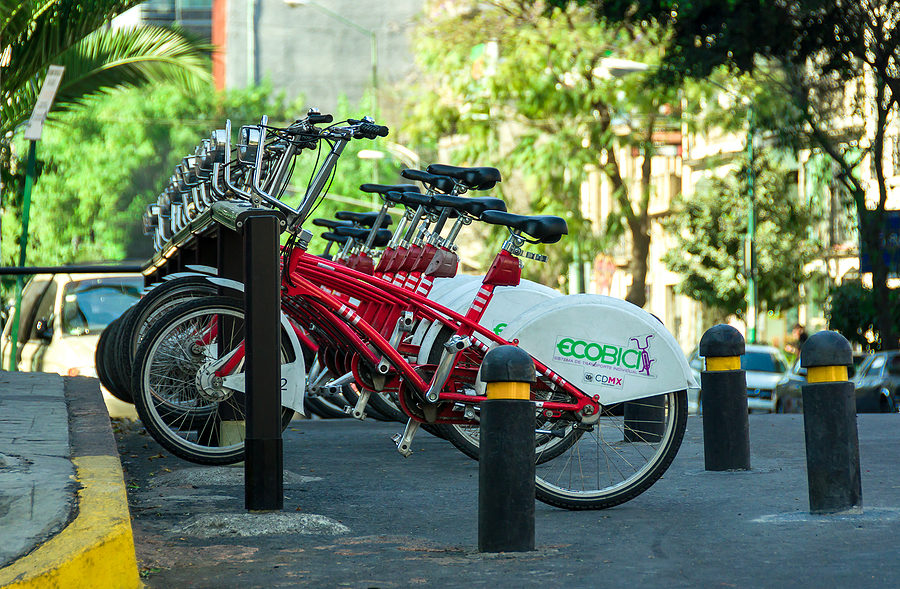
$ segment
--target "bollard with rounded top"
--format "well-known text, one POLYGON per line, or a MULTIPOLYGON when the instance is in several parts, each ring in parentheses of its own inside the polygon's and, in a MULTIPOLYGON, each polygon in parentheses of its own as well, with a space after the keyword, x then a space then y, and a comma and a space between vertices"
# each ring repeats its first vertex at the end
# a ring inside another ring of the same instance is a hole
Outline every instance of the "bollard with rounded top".
POLYGON ((699 346, 699 354, 705 358, 706 368, 701 374, 701 396, 703 407, 703 421, 705 468, 710 471, 750 470, 749 426, 745 371, 740 368, 740 358, 746 349, 744 339, 739 331, 728 325, 720 324, 708 329, 702 337, 699 346))
POLYGON ((807 368, 807 383, 800 388, 803 400, 810 512, 816 514, 860 512, 862 508, 862 497, 854 383, 848 381, 847 367, 852 365, 852 351, 848 340, 835 331, 823 331, 810 336, 800 351, 801 366, 807 368))
POLYGON ((533 361, 525 351, 515 346, 507 345, 494 348, 486 354, 481 367, 481 380, 486 383, 487 400, 481 403, 479 475, 479 517, 478 543, 480 552, 517 552, 534 550, 535 542, 534 520, 535 512, 535 408, 530 399, 530 383, 535 381, 533 361))

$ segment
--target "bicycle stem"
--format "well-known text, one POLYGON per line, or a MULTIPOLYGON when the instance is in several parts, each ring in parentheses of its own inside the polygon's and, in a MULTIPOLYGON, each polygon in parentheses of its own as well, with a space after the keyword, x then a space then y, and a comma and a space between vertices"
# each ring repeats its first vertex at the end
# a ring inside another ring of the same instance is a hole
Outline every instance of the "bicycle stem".
POLYGON ((336 140, 330 152, 307 191, 301 204, 295 220, 291 227, 291 231, 296 231, 305 221, 326 184, 342 152, 350 139, 344 138, 336 140))

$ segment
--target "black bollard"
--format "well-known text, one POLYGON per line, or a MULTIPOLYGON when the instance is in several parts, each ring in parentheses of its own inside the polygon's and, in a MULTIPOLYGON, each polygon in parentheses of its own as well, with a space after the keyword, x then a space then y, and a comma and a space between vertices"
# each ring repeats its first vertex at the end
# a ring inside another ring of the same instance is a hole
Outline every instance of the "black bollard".
POLYGON ((283 445, 281 424, 280 279, 279 256, 280 217, 270 211, 258 209, 246 214, 243 228, 245 248, 245 297, 246 427, 245 450, 245 509, 254 511, 279 510, 283 509, 283 445))
POLYGON ((706 369, 701 372, 701 396, 703 407, 703 421, 705 468, 710 471, 741 470, 750 470, 749 426, 745 371, 740 368, 740 358, 744 353, 745 345, 743 336, 731 326, 720 324, 708 329, 702 337, 699 346, 699 354, 705 357, 706 369))
POLYGON ((817 514, 862 511, 862 497, 854 383, 848 381, 847 367, 852 365, 852 351, 848 340, 835 331, 821 331, 809 337, 800 351, 801 366, 807 368, 807 383, 801 386, 803 402, 809 493, 810 513, 817 514))
POLYGON ((528 353, 515 346, 505 345, 487 352, 481 367, 481 380, 487 384, 487 400, 481 403, 479 475, 479 516, 478 543, 480 552, 518 552, 535 550, 535 405, 530 399, 530 383, 536 381, 533 363, 528 353))
POLYGON ((661 441, 666 427, 665 413, 666 405, 666 395, 658 395, 624 403, 624 442, 655 443, 661 441))

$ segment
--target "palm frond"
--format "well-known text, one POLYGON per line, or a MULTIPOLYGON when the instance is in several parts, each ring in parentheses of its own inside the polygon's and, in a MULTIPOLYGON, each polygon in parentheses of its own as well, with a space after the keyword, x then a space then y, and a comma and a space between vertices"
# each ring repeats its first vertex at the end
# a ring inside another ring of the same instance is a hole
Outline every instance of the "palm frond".
POLYGON ((44 14, 51 6, 59 0, 0 0, 0 34, 4 38, 19 38, 27 29, 28 23, 44 14))
POLYGON ((53 63, 67 50, 110 21, 113 17, 138 4, 141 0, 3 0, 4 28, 2 32, 2 51, 9 47, 10 55, 10 67, 6 68, 2 81, 3 94, 13 92, 53 63))
MULTIPOLYGON (((81 102, 87 97, 112 88, 173 81, 189 90, 196 90, 211 80, 207 56, 203 52, 210 50, 207 45, 187 38, 179 32, 161 28, 144 26, 135 28, 97 31, 58 56, 53 63, 66 67, 54 104, 54 110, 63 110, 81 102)), ((28 117, 35 103, 36 89, 34 84, 26 84, 8 96, 4 93, 0 108, 0 133, 11 131, 28 117)))

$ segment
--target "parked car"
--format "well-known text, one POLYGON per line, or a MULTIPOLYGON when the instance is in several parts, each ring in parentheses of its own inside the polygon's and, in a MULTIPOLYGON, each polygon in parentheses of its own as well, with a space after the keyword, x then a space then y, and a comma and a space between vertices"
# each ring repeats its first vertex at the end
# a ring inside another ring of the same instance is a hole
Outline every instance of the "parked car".
MULTIPOLYGON (((807 382, 807 369, 800 366, 800 359, 797 358, 788 372, 777 384, 774 393, 776 401, 776 412, 791 413, 802 413, 803 405, 801 386, 807 382)), ((853 380, 864 364, 870 362, 874 355, 858 354, 853 354, 853 365, 848 367, 848 377, 853 380)), ((859 405, 856 412, 865 412, 860 410, 859 405)))
POLYGON ((871 355, 862 363, 854 376, 851 380, 856 388, 856 405, 858 413, 869 412, 879 412, 883 413, 894 412, 898 411, 898 396, 900 396, 900 351, 896 350, 877 352, 871 355))
POLYGON ((807 370, 800 365, 799 356, 794 362, 789 370, 776 385, 773 394, 775 401, 775 412, 780 413, 797 413, 802 412, 802 405, 801 386, 806 383, 807 370))
MULTIPOLYGON (((756 410, 774 412, 776 408, 773 393, 776 385, 787 372, 788 364, 783 351, 773 346, 756 344, 746 344, 745 353, 741 358, 741 368, 746 371, 748 404, 749 411, 756 410)), ((699 349, 695 349, 690 356, 689 363, 699 383, 700 373, 704 368, 704 358, 699 355, 699 349)), ((689 412, 700 413, 702 409, 702 391, 697 391, 695 395, 689 392, 688 403, 689 412)))
MULTIPOLYGON (((38 274, 28 282, 23 290, 16 359, 17 370, 51 372, 72 376, 97 376, 94 357, 99 335, 105 327, 138 300, 145 283, 141 274, 69 274, 38 274)), ((111 417, 136 417, 134 407, 115 398, 106 389, 101 389, 111 417)), ((3 370, 10 367, 12 319, 4 327, 0 341, 0 358, 3 370)))

